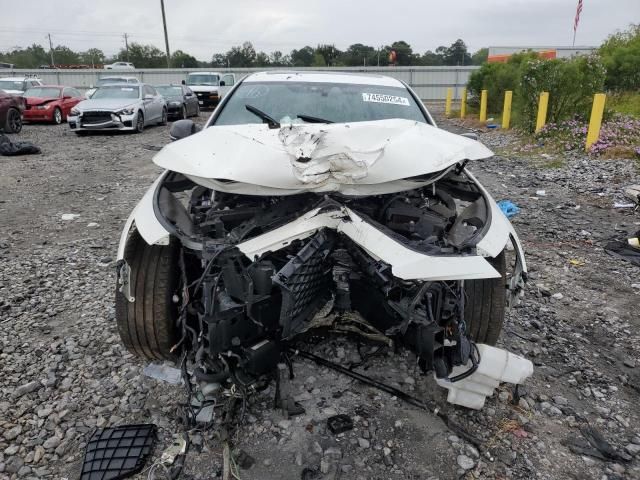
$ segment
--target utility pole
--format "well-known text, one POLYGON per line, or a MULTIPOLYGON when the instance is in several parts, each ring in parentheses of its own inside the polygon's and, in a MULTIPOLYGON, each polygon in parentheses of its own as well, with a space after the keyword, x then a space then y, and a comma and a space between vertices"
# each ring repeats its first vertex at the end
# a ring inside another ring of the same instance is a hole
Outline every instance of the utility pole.
POLYGON ((162 13, 162 17, 164 30, 165 41, 167 61, 167 68, 171 68, 171 59, 168 36, 166 20, 164 4, 164 0, 160 0, 162 13))
POLYGON ((128 38, 128 34, 126 33, 125 32, 123 36, 125 41, 126 55, 126 59, 128 63, 129 60, 129 51, 128 38))
POLYGON ((51 35, 47 33, 48 37, 50 46, 51 66, 53 68, 55 67, 54 56, 53 46, 52 44, 51 35))

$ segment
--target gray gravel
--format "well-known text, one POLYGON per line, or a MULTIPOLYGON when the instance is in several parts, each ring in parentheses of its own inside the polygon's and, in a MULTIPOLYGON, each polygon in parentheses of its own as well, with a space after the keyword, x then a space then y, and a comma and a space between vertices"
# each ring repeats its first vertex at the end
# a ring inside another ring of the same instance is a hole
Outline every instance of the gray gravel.
MULTIPOLYGON (((612 236, 622 238, 640 228, 640 216, 628 209, 613 209, 624 185, 640 182, 637 165, 630 161, 597 161, 575 153, 562 159, 561 168, 549 168, 549 158, 512 153, 513 136, 491 131, 481 138, 498 152, 510 152, 471 166, 496 199, 510 198, 523 209, 514 221, 527 250, 531 274, 524 302, 510 312, 501 341, 506 348, 532 359, 537 369, 517 400, 505 384, 480 412, 449 408, 456 422, 483 441, 480 451, 446 428, 440 420, 401 401, 301 359, 295 359, 294 394, 307 413, 289 420, 273 409, 273 387, 254 396, 233 443, 256 460, 251 468, 239 471, 242 479, 298 479, 305 470, 310 478, 371 479, 640 478, 640 366, 638 268, 606 255, 601 245, 612 236), (622 455, 615 463, 571 452, 566 442, 581 437, 580 428, 588 422, 622 455), (326 427, 326 418, 341 412, 354 419, 354 429, 334 437, 326 427)), ((144 377, 141 363, 121 347, 114 322, 114 261, 121 225, 159 170, 149 161, 153 154, 144 145, 162 145, 168 141, 167 127, 150 128, 141 135, 95 135, 78 138, 64 126, 28 125, 18 137, 38 143, 43 155, 0 159, 0 326, 0 478, 77 478, 86 438, 95 428, 135 422, 154 422, 160 430, 156 459, 173 433, 182 431, 176 419, 177 405, 185 399, 181 388, 144 377)), ((445 405, 445 392, 436 387, 432 379, 420 375, 412 354, 386 351, 370 359, 361 371, 402 389, 445 405)), ((192 445, 182 478, 215 479, 221 468, 221 445, 212 432, 191 432, 192 445)), ((347 366, 360 360, 354 344, 340 338, 322 340, 313 351, 347 366)), ((458 129, 456 122, 443 122, 447 128, 458 129)))

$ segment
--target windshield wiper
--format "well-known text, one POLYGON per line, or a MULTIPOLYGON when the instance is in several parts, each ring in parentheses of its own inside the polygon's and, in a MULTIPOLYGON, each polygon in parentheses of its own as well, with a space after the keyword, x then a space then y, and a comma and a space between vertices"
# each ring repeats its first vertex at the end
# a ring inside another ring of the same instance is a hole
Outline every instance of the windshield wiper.
POLYGON ((245 109, 254 114, 263 120, 263 123, 267 123, 271 129, 280 128, 280 123, 272 117, 266 113, 251 105, 247 104, 245 105, 245 109))
POLYGON ((330 124, 335 122, 328 120, 317 117, 311 116, 309 115, 299 114, 295 116, 308 123, 323 123, 330 124))

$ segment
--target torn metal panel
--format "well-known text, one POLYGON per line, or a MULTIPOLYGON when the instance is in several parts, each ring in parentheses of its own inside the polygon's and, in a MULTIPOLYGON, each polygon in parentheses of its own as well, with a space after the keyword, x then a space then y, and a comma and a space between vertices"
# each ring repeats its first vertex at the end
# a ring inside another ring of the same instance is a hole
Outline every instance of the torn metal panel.
MULTIPOLYGON (((167 146, 153 158, 158 166, 181 173, 191 178, 203 178, 217 181, 217 191, 254 194, 257 187, 270 189, 272 195, 285 195, 306 192, 346 192, 351 195, 381 194, 380 185, 406 180, 442 171, 464 160, 473 160, 491 157, 493 153, 480 143, 420 122, 398 119, 354 123, 288 125, 276 130, 262 124, 222 126, 208 129, 167 146)), ((431 181, 415 179, 414 188, 431 181)))

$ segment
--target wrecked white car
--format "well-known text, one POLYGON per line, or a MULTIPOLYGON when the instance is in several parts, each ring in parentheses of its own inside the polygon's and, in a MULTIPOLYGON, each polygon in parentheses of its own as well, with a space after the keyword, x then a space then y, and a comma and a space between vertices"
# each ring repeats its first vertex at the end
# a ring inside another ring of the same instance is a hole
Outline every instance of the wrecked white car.
MULTIPOLYGON (((194 387, 232 382, 245 387, 269 377, 293 338, 320 324, 371 337, 387 337, 415 352, 424 371, 431 371, 450 390, 477 370, 482 349, 475 344, 495 345, 503 325, 506 303, 519 295, 527 271, 523 251, 514 229, 485 189, 466 169, 467 162, 491 157, 492 152, 475 140, 441 130, 415 94, 404 84, 388 77, 341 73, 253 73, 235 86, 200 132, 190 120, 177 121, 171 132, 175 140, 156 155, 153 162, 166 169, 135 208, 122 233, 118 255, 117 322, 121 337, 128 350, 145 359, 178 359, 194 387), (514 269, 508 275, 505 254, 508 244, 514 245, 514 269)), ((496 380, 518 381, 532 372, 504 377, 505 365, 488 363, 482 374, 496 380)), ((478 408, 488 393, 481 387, 479 398, 457 402, 478 408)))

